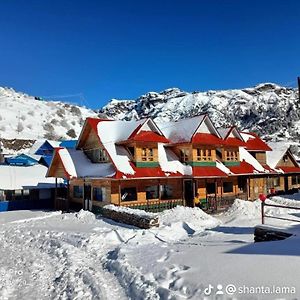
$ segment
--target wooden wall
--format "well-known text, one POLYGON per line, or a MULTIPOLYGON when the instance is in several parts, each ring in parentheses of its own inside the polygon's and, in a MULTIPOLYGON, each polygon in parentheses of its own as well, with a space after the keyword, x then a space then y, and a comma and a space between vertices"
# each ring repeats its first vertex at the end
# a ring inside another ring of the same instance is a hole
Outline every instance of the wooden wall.
POLYGON ((101 179, 84 179, 86 180, 80 179, 72 179, 70 182, 70 200, 71 202, 80 203, 83 205, 83 198, 77 198, 75 197, 73 192, 74 190, 74 186, 80 186, 84 187, 84 184, 92 186, 91 187, 91 198, 93 202, 93 205, 97 206, 101 206, 106 205, 110 203, 111 193, 111 185, 109 180, 101 179), (96 187, 103 187, 106 189, 106 193, 107 197, 106 201, 96 201, 93 197, 93 188, 96 187))
POLYGON ((49 170, 48 175, 50 177, 62 178, 67 179, 68 177, 67 173, 66 173, 62 163, 56 152, 55 155, 53 159, 53 161, 49 170))
MULTIPOLYGON (((172 199, 182 199, 182 179, 176 179, 169 178, 165 179, 155 179, 123 180, 115 180, 111 182, 111 202, 118 205, 123 203, 126 204, 130 204, 131 202, 136 203, 140 202, 142 203, 147 201, 146 196, 146 187, 150 186, 167 185, 171 185, 173 188, 173 192, 172 199), (119 191, 123 188, 129 188, 131 187, 136 187, 137 193, 137 201, 126 201, 122 202, 119 196, 119 191)), ((151 199, 150 202, 159 199, 151 199)))
POLYGON ((281 167, 285 166, 292 167, 296 166, 294 162, 291 157, 291 156, 287 151, 287 160, 284 161, 283 158, 279 161, 277 165, 278 167, 283 166, 281 167))
POLYGON ((266 152, 255 152, 255 157, 258 162, 262 164, 266 164, 266 152))
POLYGON ((249 200, 254 200, 258 199, 259 194, 266 194, 268 193, 267 188, 267 178, 259 177, 251 177, 253 178, 249 178, 249 200))
POLYGON ((201 199, 206 199, 207 193, 206 188, 206 184, 209 183, 215 183, 216 185, 216 192, 217 197, 222 197, 220 196, 228 197, 235 196, 239 194, 238 181, 237 177, 229 177, 231 178, 221 179, 196 179, 197 194, 198 192, 201 199), (225 193, 223 187, 223 182, 232 182, 233 184, 233 192, 225 193))

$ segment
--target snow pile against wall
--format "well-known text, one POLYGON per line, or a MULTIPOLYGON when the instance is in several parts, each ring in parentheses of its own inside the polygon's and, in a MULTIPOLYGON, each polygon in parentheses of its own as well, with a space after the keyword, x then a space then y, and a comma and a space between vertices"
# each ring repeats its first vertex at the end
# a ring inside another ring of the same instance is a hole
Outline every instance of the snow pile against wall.
POLYGON ((221 224, 221 222, 212 216, 207 214, 199 208, 194 208, 179 206, 175 207, 175 208, 161 212, 159 215, 160 223, 161 223, 159 232, 157 232, 157 237, 164 241, 172 241, 181 239, 203 231, 207 229, 213 228, 221 224))
POLYGON ((95 216, 92 212, 86 211, 82 209, 77 213, 76 212, 76 217, 80 220, 85 223, 89 223, 95 221, 96 217, 95 216))

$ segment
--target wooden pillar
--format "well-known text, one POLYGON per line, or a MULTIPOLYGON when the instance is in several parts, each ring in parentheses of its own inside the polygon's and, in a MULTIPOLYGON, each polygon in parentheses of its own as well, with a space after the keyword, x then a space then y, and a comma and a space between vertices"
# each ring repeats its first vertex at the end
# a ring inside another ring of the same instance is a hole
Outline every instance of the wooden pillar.
POLYGON ((121 206, 121 180, 118 180, 118 186, 119 200, 119 206, 121 206))

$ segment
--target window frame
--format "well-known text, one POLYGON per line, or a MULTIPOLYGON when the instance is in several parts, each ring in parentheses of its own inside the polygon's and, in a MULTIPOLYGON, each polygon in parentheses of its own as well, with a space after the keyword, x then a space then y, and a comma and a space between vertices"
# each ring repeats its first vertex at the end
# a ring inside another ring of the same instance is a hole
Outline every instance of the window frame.
POLYGON ((142 147, 141 152, 141 160, 144 162, 153 162, 154 160, 154 148, 152 147, 142 147))
POLYGON ((196 160, 199 161, 205 162, 206 161, 213 161, 212 154, 213 149, 209 148, 196 148, 196 160))
POLYGON ((223 193, 227 194, 228 193, 232 193, 234 192, 234 188, 233 183, 234 182, 227 181, 223 182, 222 189, 223 187, 223 193), (228 188, 228 184, 230 188, 230 191, 226 189, 228 189, 228 188))

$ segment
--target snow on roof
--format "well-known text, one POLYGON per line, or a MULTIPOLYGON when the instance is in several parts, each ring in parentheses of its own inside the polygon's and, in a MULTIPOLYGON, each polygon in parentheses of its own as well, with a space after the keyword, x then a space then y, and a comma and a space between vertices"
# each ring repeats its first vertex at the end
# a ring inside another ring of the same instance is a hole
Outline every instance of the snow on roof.
POLYGON ((42 146, 45 141, 46 140, 36 140, 28 152, 28 154, 32 154, 34 155, 37 150, 42 146))
POLYGON ((125 174, 131 174, 131 175, 135 173, 133 169, 130 164, 130 157, 128 152, 125 148, 114 144, 128 139, 131 134, 139 125, 144 123, 146 120, 140 120, 138 121, 108 121, 110 122, 103 121, 99 122, 97 126, 98 131, 98 135, 103 145, 114 164, 119 171, 125 174))
POLYGON ((204 119, 207 115, 202 115, 191 118, 179 120, 175 122, 156 122, 156 123, 166 137, 170 140, 175 143, 186 142, 190 142, 191 139, 193 135, 197 129, 199 125, 204 119))
POLYGON ((281 142, 270 142, 269 145, 272 149, 272 151, 270 151, 266 152, 266 159, 267 163, 270 167, 274 169, 277 165, 281 159, 287 151, 289 149, 290 145, 289 143, 281 142))
POLYGON ((32 146, 28 152, 28 154, 36 154, 37 150, 45 143, 47 142, 54 148, 59 147, 60 142, 51 140, 40 139, 42 140, 36 140, 34 144, 32 146))
POLYGON ((232 174, 231 170, 227 167, 221 162, 218 160, 216 160, 216 167, 222 171, 223 172, 227 174, 232 174))
POLYGON ((55 187, 55 178, 45 178, 47 171, 47 167, 41 165, 25 166, 20 166, 0 165, 0 190, 5 190, 32 189, 37 188, 41 189, 46 188, 55 187))
POLYGON ((66 171, 71 177, 111 177, 115 175, 115 170, 112 163, 106 163, 96 164, 91 162, 86 156, 83 151, 79 150, 71 149, 67 149, 58 149, 58 153, 60 157, 66 171))
POLYGON ((250 139, 255 139, 255 137, 249 133, 244 132, 240 132, 241 135, 245 142, 246 142, 250 139))
POLYGON ((231 127, 227 127, 229 128, 219 128, 217 129, 223 139, 226 137, 231 129, 231 127))
POLYGON ((254 133, 246 132, 242 132, 240 133, 246 143, 246 149, 249 151, 270 151, 272 150, 259 136, 254 133))
POLYGON ((257 171, 262 172, 266 172, 266 171, 260 163, 244 148, 243 147, 239 147, 239 153, 241 162, 243 160, 244 160, 255 168, 257 171))
POLYGON ((192 175, 192 167, 181 163, 178 158, 172 150, 164 147, 164 144, 160 143, 158 143, 158 158, 161 169, 165 172, 177 173, 178 172, 182 174, 183 175, 192 175))

